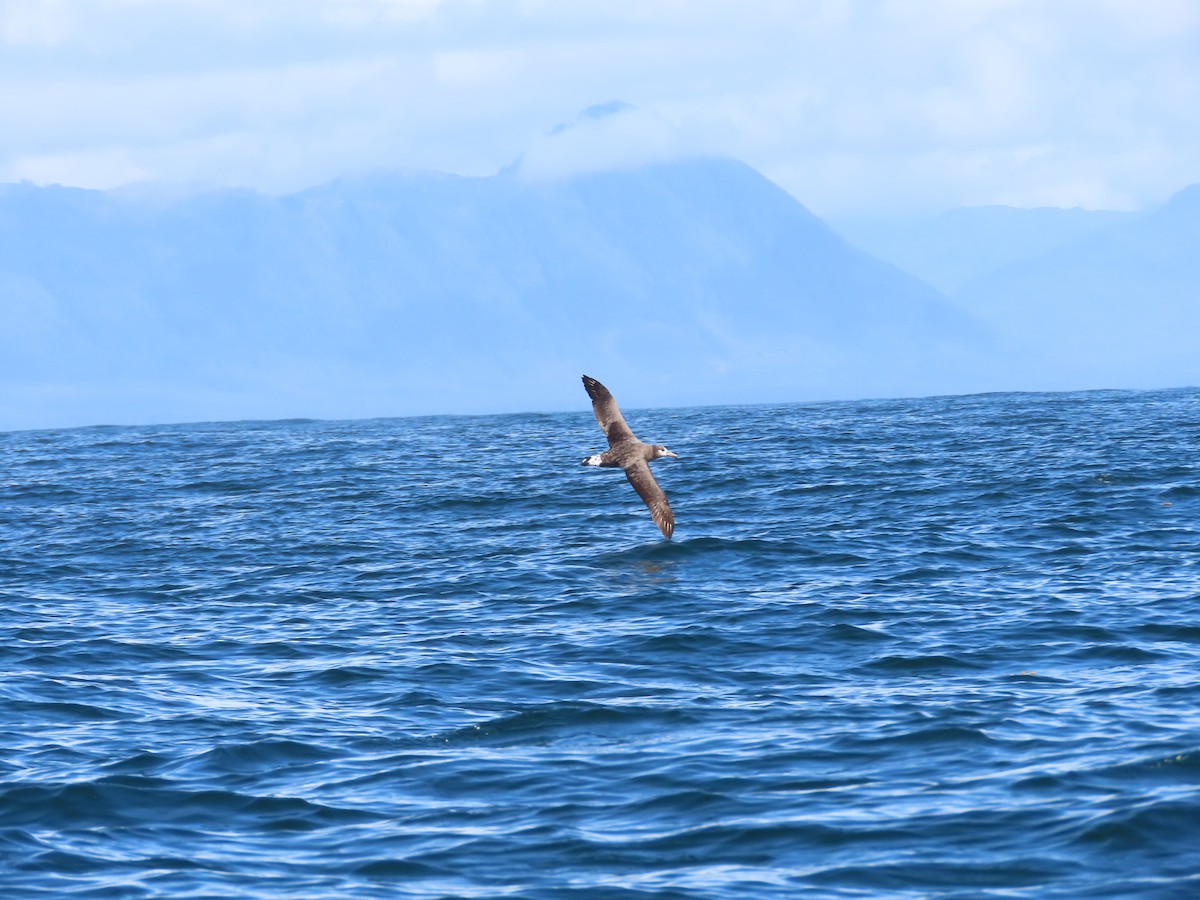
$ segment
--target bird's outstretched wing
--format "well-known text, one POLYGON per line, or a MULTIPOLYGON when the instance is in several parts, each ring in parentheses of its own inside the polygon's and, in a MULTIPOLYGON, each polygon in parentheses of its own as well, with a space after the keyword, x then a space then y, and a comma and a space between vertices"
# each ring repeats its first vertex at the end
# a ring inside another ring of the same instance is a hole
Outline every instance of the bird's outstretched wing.
POLYGON ((638 460, 625 468, 626 477, 647 506, 656 524, 667 539, 671 538, 675 525, 673 513, 669 505, 666 495, 653 476, 646 461, 638 460))
POLYGON ((591 400, 596 418, 610 445, 614 446, 621 441, 634 437, 610 392, 596 379, 583 375, 582 381, 591 400))

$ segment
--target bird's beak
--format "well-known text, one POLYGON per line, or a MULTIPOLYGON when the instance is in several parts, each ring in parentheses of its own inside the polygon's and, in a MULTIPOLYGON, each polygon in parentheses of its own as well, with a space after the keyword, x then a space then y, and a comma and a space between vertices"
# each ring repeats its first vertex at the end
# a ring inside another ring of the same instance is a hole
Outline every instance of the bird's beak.
POLYGON ((664 456, 669 456, 678 459, 678 454, 669 450, 664 451, 664 456))

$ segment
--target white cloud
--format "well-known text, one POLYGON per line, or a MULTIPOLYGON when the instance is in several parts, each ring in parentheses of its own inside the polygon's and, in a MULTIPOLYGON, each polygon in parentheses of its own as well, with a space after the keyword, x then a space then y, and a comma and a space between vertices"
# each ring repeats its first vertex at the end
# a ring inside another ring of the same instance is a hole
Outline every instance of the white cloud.
POLYGON ((530 180, 556 180, 584 173, 634 168, 703 152, 703 147, 695 136, 687 136, 685 129, 673 124, 660 115, 626 105, 597 114, 584 114, 576 121, 532 141, 520 160, 519 175, 530 180))
POLYGON ((1030 203, 1150 205, 1200 176, 1200 79, 1200 5, 1188 0, 1063 0, 1052 5, 1010 0, 964 0, 954 3, 845 0, 790 5, 760 0, 735 5, 717 0, 579 0, 570 4, 529 0, 304 0, 289 4, 235 0, 0 0, 0 176, 100 186, 125 177, 244 183, 280 190, 370 168, 419 167, 485 175, 524 155, 527 172, 558 173, 699 152, 727 152, 758 167, 820 213, 944 206, 1024 197, 1030 203), (594 123, 552 142, 544 133, 589 105, 616 97, 633 103, 638 113, 594 123))
POLYGON ((19 0, 6 0, 0 4, 0 44, 12 47, 28 45, 47 47, 63 43, 71 33, 70 20, 64 0, 42 0, 38 2, 23 2, 19 0))

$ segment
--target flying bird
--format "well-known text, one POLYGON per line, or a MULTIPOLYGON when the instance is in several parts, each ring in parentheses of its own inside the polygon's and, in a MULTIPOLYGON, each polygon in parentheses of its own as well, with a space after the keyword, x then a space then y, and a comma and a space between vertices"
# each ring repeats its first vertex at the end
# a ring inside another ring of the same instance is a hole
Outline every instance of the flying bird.
POLYGON ((582 465, 623 468, 630 483, 648 507, 652 517, 664 536, 670 540, 674 529, 674 516, 664 492, 651 473, 648 462, 664 457, 678 458, 677 454, 660 445, 644 443, 635 436, 623 417, 613 397, 606 387, 595 379, 584 375, 582 381, 591 400, 596 418, 609 443, 609 448, 606 452, 583 458, 582 465))

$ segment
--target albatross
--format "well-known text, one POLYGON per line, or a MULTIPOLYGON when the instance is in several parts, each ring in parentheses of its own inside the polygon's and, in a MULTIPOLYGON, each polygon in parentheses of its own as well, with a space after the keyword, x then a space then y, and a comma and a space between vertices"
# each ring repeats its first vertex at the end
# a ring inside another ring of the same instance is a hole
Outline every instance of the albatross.
POLYGON ((655 480, 649 468, 649 462, 664 457, 679 458, 676 454, 662 445, 644 443, 635 436, 623 417, 613 397, 607 388, 594 378, 584 375, 582 381, 591 400, 596 418, 609 443, 608 451, 583 458, 582 465, 589 466, 623 468, 629 481, 646 505, 665 538, 670 539, 674 529, 674 517, 665 493, 655 480))

